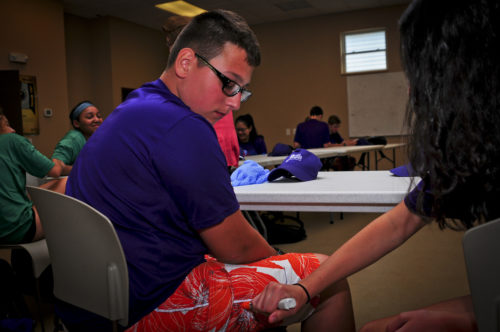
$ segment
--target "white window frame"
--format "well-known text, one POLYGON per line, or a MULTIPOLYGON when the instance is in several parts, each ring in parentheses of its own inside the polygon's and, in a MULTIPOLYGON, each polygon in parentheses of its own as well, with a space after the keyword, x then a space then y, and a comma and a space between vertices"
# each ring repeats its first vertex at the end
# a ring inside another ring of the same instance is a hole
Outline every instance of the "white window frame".
POLYGON ((358 30, 354 31, 342 32, 341 35, 341 70, 342 74, 354 74, 372 72, 387 71, 387 33, 385 28, 374 28, 372 29, 358 30), (348 53, 346 51, 346 38, 350 36, 357 36, 383 32, 384 36, 384 46, 371 49, 366 49, 357 51, 355 50, 348 53), (364 69, 356 70, 350 70, 347 68, 348 64, 348 57, 352 58, 353 56, 360 58, 363 62, 363 55, 367 55, 369 57, 375 55, 376 53, 380 54, 384 59, 385 64, 373 67, 366 65, 364 69))

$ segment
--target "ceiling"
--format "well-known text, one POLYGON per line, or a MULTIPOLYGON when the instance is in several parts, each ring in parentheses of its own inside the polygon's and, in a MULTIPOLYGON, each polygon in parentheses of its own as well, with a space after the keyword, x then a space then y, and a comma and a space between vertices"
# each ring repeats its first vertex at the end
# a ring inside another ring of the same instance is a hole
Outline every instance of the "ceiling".
MULTIPOLYGON (((295 19, 320 15, 401 4, 407 4, 411 0, 190 0, 189 2, 204 9, 209 10, 221 8, 235 11, 244 17, 250 25, 295 19)), ((158 9, 153 5, 169 0, 62 0, 65 12, 87 18, 93 18, 105 16, 115 17, 159 30, 167 18, 172 15, 165 11, 158 9)))

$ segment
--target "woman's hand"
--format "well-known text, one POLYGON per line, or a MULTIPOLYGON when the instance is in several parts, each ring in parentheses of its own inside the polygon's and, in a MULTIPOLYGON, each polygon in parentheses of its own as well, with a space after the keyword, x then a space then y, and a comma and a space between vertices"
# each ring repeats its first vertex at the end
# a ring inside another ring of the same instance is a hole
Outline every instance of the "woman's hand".
POLYGON ((473 313, 459 313, 443 311, 437 311, 421 309, 413 311, 401 313, 387 325, 386 332, 406 332, 415 331, 438 332, 445 332, 449 331, 458 332, 476 332, 477 328, 473 313))
POLYGON ((252 304, 252 312, 269 314, 268 321, 269 323, 274 324, 280 322, 285 318, 293 315, 307 302, 307 297, 304 291, 300 286, 294 285, 287 285, 274 282, 270 282, 264 289, 264 290, 253 299, 252 304), (289 310, 282 310, 278 309, 278 304, 280 300, 286 298, 294 298, 296 302, 296 307, 289 310))

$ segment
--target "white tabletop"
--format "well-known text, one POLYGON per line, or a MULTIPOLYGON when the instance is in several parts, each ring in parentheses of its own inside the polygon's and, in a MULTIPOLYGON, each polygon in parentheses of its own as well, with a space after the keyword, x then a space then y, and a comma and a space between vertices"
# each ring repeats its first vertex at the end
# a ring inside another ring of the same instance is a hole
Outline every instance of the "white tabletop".
MULTIPOLYGON (((364 148, 361 146, 357 147, 353 146, 351 147, 347 146, 345 147, 334 147, 322 148, 308 149, 308 151, 314 154, 320 158, 325 158, 337 156, 342 156, 347 155, 350 148, 364 148)), ((280 164, 289 156, 268 156, 263 154, 261 155, 256 155, 246 156, 244 160, 252 160, 264 167, 269 166, 275 166, 280 164)), ((368 148, 368 150, 373 150, 373 148, 368 148)), ((381 146, 377 146, 379 150, 381 146)), ((240 165, 244 162, 240 161, 240 165)))
MULTIPOLYGON (((283 179, 256 185, 240 186, 234 188, 241 210, 273 211, 347 212, 386 212, 399 203, 404 197, 408 191, 411 178, 394 176, 388 171, 344 171, 340 172, 319 172, 317 180, 302 182, 292 179, 283 179)), ((416 178, 414 185, 419 182, 416 178)))
MULTIPOLYGON (((275 166, 281 164, 289 155, 283 156, 269 156, 262 154, 264 155, 256 155, 246 156, 244 160, 252 160, 264 167, 269 166, 275 166)), ((314 154, 320 158, 325 158, 337 156, 342 156, 347 155, 348 151, 347 149, 352 147, 330 147, 328 148, 324 148, 308 149, 308 151, 314 154)), ((244 162, 240 161, 240 165, 244 162)))
MULTIPOLYGON (((348 146, 342 146, 322 148, 308 149, 308 151, 314 154, 320 158, 325 158, 349 155, 347 154, 358 152, 365 152, 376 151, 384 149, 393 149, 404 146, 404 143, 391 143, 393 144, 381 145, 370 145, 348 146)), ((261 155, 256 155, 246 156, 244 160, 252 160, 264 167, 271 166, 275 166, 281 164, 287 156, 268 156, 263 154, 261 155)), ((239 163, 240 165, 245 161, 240 161, 239 163)))
POLYGON ((281 164, 288 156, 268 156, 264 154, 260 154, 262 155, 254 155, 246 156, 244 161, 240 160, 239 165, 244 164, 242 163, 246 160, 252 160, 256 162, 260 165, 264 167, 269 166, 273 166, 281 164))
POLYGON ((384 150, 387 149, 393 149, 406 146, 408 144, 406 143, 389 143, 385 145, 384 145, 382 149, 384 150))

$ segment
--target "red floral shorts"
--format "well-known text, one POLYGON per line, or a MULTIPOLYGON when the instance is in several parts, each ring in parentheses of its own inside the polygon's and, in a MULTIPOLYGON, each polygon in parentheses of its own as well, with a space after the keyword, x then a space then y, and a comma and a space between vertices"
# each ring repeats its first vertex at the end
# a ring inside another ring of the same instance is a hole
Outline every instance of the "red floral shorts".
POLYGON ((270 257, 260 261, 244 265, 238 265, 224 264, 212 259, 194 268, 175 292, 164 303, 127 330, 128 331, 148 331, 152 332, 169 331, 256 331, 271 327, 265 316, 259 316, 242 308, 242 303, 250 301, 263 290, 266 285, 272 281, 289 284, 296 283, 310 274, 319 266, 319 262, 314 254, 300 254, 293 253, 270 257))

